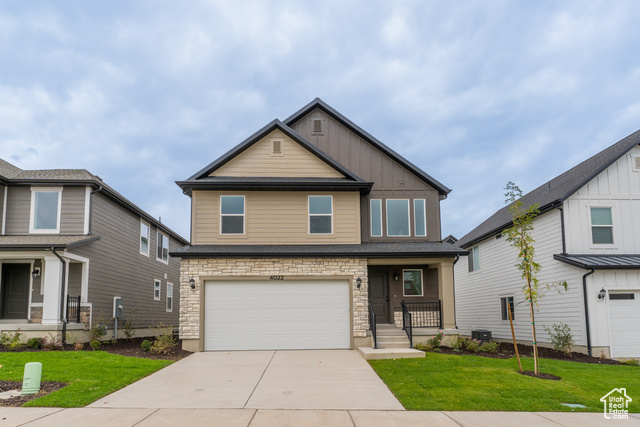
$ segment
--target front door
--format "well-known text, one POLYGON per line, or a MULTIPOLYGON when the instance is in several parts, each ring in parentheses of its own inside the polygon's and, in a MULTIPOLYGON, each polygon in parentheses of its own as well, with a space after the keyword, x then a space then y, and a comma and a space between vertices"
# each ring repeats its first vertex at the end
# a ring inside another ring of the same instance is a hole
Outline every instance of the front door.
POLYGON ((30 264, 2 264, 2 302, 1 306, 3 319, 27 319, 29 288, 30 264))
POLYGON ((389 308, 389 296, 388 273, 385 271, 369 271, 369 298, 376 316, 376 323, 390 323, 389 308))

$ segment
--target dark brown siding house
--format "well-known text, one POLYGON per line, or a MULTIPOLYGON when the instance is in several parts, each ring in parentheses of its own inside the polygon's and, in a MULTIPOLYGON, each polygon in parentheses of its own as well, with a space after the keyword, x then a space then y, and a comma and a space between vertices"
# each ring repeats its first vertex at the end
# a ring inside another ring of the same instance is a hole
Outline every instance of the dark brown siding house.
POLYGON ((25 337, 62 337, 62 331, 66 330, 68 342, 85 341, 88 337, 87 330, 98 323, 103 323, 108 329, 107 338, 113 338, 115 322, 115 305, 123 305, 118 317, 121 326, 126 319, 133 321, 137 337, 152 334, 151 328, 158 325, 177 326, 179 301, 179 261, 168 254, 187 243, 184 239, 122 196, 96 176, 83 169, 22 170, 0 158, 0 212, 2 220, 0 239, 0 332, 21 332, 25 337))
POLYGON ((441 241, 440 203, 451 190, 376 139, 318 98, 284 121, 276 119, 189 178, 177 183, 192 200, 191 244, 171 254, 181 258, 180 334, 184 348, 194 351, 219 350, 355 348, 395 346, 406 347, 441 328, 448 334, 456 334, 453 289, 453 264, 463 250, 441 241))

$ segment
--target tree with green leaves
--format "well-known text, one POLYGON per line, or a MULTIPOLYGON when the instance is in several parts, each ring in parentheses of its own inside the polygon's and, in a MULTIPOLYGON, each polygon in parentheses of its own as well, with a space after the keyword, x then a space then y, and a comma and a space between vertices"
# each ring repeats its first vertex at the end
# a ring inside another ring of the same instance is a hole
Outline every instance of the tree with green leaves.
POLYGON ((523 288, 524 298, 528 303, 530 312, 532 335, 532 340, 534 352, 534 374, 539 375, 539 366, 538 351, 535 322, 535 313, 534 306, 538 307, 538 301, 543 295, 543 289, 547 290, 556 285, 561 285, 566 291, 567 287, 567 282, 557 282, 541 285, 537 277, 541 267, 535 260, 535 241, 532 236, 534 219, 540 212, 537 203, 524 208, 523 196, 522 192, 516 184, 510 181, 505 188, 506 203, 511 203, 509 211, 513 219, 513 225, 503 233, 512 246, 518 250, 518 263, 514 265, 517 267, 526 283, 523 288))

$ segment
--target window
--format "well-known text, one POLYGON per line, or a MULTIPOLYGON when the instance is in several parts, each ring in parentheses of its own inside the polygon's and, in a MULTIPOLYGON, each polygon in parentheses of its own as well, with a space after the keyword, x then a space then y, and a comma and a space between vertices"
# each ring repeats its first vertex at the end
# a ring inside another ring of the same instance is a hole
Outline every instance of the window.
POLYGON ((414 230, 415 236, 426 236, 426 218, 425 203, 425 199, 414 199, 414 230))
POLYGON ((410 236, 409 217, 409 199, 389 199, 386 201, 387 219, 387 236, 410 236))
POLYGON ((220 232, 221 234, 238 235, 244 234, 245 196, 220 196, 221 227, 220 232))
POLYGON ((142 220, 140 222, 140 253, 144 255, 149 256, 149 248, 150 228, 149 224, 142 220))
POLYGON ((30 233, 60 233, 60 224, 61 196, 62 188, 32 188, 31 198, 30 233))
POLYGON ((613 244, 613 234, 612 209, 609 207, 590 207, 591 214, 592 236, 592 244, 613 244))
POLYGON ((509 312, 506 310, 509 310, 511 315, 511 319, 515 321, 514 300, 513 295, 508 297, 503 297, 500 299, 501 307, 501 316, 502 320, 509 321, 509 312))
POLYGON ((159 301, 161 298, 161 281, 156 279, 154 281, 154 300, 155 300, 159 301))
POLYGON ((609 293, 609 299, 612 300, 634 300, 635 298, 635 294, 631 293, 609 293))
POLYGON ((167 236, 158 231, 157 236, 157 260, 161 261, 168 264, 169 239, 167 236))
POLYGON ((172 311, 173 293, 173 284, 167 282, 166 306, 166 310, 167 312, 171 312, 172 311))
POLYGON ((403 296, 423 296, 422 273, 421 268, 416 270, 403 270, 403 296))
POLYGON ((332 206, 332 196, 309 196, 308 199, 309 223, 309 234, 332 234, 332 215, 333 211, 332 206))
POLYGON ((468 261, 468 271, 471 272, 476 271, 480 269, 479 256, 479 246, 475 246, 469 250, 468 261))
POLYGON ((379 199, 371 199, 370 202, 371 231, 371 237, 378 237, 382 236, 382 201, 379 199))
POLYGON ((640 156, 636 156, 634 157, 633 158, 633 171, 640 171, 640 156))

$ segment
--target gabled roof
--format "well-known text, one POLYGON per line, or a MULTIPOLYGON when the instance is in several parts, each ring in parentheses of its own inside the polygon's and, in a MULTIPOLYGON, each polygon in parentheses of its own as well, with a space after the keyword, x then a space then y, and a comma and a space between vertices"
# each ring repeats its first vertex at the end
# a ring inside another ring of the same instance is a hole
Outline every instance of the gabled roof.
POLYGON ((446 195, 451 192, 451 190, 419 168, 351 121, 319 98, 315 99, 288 118, 283 122, 288 126, 290 126, 316 108, 321 109, 369 143, 397 162, 410 171, 420 179, 428 184, 438 190, 439 194, 446 195))
MULTIPOLYGON (((640 144, 640 129, 597 154, 588 159, 523 196, 522 200, 524 209, 538 202, 541 214, 559 205, 636 146, 640 144)), ((460 239, 457 243, 459 247, 468 247, 511 226, 512 220, 509 210, 510 204, 499 210, 473 230, 460 239)))

